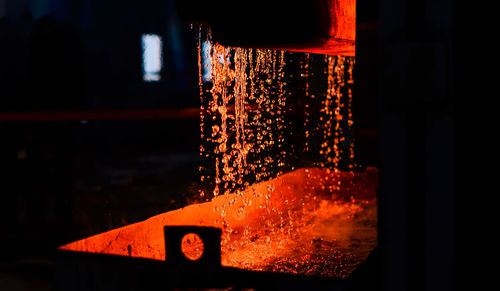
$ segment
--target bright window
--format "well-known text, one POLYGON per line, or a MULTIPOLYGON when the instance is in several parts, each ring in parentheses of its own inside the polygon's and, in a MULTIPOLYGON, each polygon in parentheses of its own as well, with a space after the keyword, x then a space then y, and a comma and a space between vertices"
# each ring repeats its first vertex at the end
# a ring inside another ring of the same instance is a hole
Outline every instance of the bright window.
POLYGON ((163 65, 162 46, 162 39, 159 35, 153 34, 143 34, 142 37, 143 64, 143 80, 147 82, 153 82, 161 80, 161 76, 160 73, 162 69, 163 65))

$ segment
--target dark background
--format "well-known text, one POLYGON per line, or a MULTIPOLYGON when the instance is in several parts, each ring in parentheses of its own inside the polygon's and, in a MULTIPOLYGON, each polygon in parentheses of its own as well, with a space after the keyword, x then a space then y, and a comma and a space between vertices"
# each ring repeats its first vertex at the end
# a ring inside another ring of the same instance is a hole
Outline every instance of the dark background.
MULTIPOLYGON (((146 113, 130 114, 145 109, 175 110, 198 107, 199 97, 195 31, 180 20, 172 0, 119 1, 77 0, 2 0, 0 26, 0 290, 51 290, 53 251, 59 245, 179 207, 196 191, 199 136, 199 120, 195 117, 164 114, 156 119, 146 113), (142 81, 140 37, 144 32, 162 35, 164 46, 164 67, 161 82, 149 83, 142 81), (75 120, 40 121, 28 112, 50 112, 100 111, 106 117, 106 110, 121 110, 118 117, 75 120)), ((358 0, 354 110, 356 129, 356 155, 359 163, 376 166, 380 169, 379 210, 379 237, 380 245, 360 274, 370 290, 454 290, 460 288, 485 289, 490 279, 499 278, 495 236, 498 219, 493 215, 498 202, 493 140, 497 132, 488 128, 495 117, 500 47, 493 42, 500 32, 494 9, 463 1, 439 0, 358 0)))
POLYGON ((198 170, 199 122, 197 115, 177 118, 151 118, 149 109, 173 111, 199 107, 198 70, 195 31, 179 20, 173 1, 104 1, 82 0, 12 1, 5 1, 5 17, 0 18, 0 113, 11 113, 0 117, 0 290, 44 290, 51 287, 52 254, 58 246, 97 233, 142 220, 163 212, 183 206, 187 198, 197 193, 198 170), (163 41, 163 68, 160 82, 143 82, 141 36, 145 33, 159 34, 163 41), (41 121, 34 115, 45 112, 68 113, 56 121, 41 121), (101 118, 79 120, 73 116, 78 112, 84 118, 97 112, 101 118))

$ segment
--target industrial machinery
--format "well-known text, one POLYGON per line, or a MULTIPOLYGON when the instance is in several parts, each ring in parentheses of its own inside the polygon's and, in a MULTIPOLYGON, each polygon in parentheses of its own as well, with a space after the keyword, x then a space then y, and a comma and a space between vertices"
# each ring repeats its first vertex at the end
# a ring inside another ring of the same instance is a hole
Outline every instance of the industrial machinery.
POLYGON ((355 62, 356 0, 279 1, 254 1, 243 10, 230 1, 177 1, 178 14, 198 31, 198 55, 199 63, 201 156, 204 162, 200 167, 200 188, 197 203, 60 247, 57 271, 60 290, 71 290, 73 285, 88 290, 112 288, 138 290, 165 288, 269 288, 346 290, 357 267, 363 263, 377 244, 377 204, 378 170, 355 162, 354 127, 356 118, 352 111, 355 62))

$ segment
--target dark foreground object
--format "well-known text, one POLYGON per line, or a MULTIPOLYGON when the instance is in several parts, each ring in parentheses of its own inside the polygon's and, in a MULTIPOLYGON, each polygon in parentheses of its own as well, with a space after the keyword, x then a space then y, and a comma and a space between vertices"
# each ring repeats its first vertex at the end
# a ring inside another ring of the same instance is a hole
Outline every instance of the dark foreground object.
MULTIPOLYGON (((59 251, 56 257, 55 273, 56 279, 56 290, 164 290, 186 288, 253 288, 261 290, 354 290, 350 287, 359 286, 348 280, 344 281, 332 279, 279 273, 249 271, 221 266, 220 261, 220 249, 216 249, 220 244, 220 229, 207 227, 174 226, 165 228, 167 254, 169 262, 147 259, 65 251, 59 251), (201 258, 196 261, 187 260, 181 252, 180 242, 183 236, 190 233, 194 233, 200 236, 204 242, 205 250, 201 258)), ((364 278, 357 278, 358 282, 364 278)))

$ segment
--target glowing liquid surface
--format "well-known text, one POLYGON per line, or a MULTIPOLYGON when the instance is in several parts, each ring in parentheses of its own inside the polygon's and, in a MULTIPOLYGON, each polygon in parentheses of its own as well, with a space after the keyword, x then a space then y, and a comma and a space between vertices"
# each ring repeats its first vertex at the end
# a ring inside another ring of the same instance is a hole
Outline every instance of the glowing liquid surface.
MULTIPOLYGON (((204 162, 200 167, 200 193, 204 203, 193 204, 180 209, 155 216, 145 221, 119 228, 63 246, 65 250, 122 255, 163 260, 165 256, 163 229, 164 225, 193 225, 218 227, 222 229, 222 265, 250 269, 345 278, 364 260, 377 243, 376 194, 378 177, 376 168, 355 169, 352 109, 352 91, 354 58, 339 56, 325 56, 260 49, 231 48, 201 40, 199 46, 201 121, 200 125, 201 139, 200 154, 204 162)), ((198 255, 202 247, 196 239, 190 237, 183 245, 185 254, 198 255)))
MULTIPOLYGON (((194 225, 220 227, 223 231, 221 249, 223 265, 253 270, 263 270, 343 278, 347 277, 367 256, 377 243, 376 222, 376 205, 375 194, 377 186, 377 171, 373 168, 369 168, 363 173, 341 172, 335 173, 316 168, 299 169, 268 181, 257 183, 236 194, 219 195, 208 202, 196 204, 155 216, 147 220, 116 229, 65 245, 60 249, 76 251, 148 258, 160 260, 165 260, 163 225, 194 225), (341 180, 342 191, 331 192, 328 186, 341 180)), ((186 245, 188 254, 196 254, 201 246, 195 243, 186 245)))

